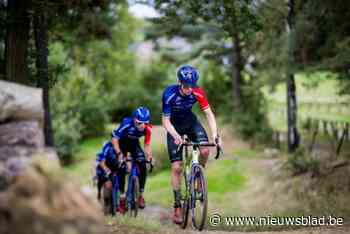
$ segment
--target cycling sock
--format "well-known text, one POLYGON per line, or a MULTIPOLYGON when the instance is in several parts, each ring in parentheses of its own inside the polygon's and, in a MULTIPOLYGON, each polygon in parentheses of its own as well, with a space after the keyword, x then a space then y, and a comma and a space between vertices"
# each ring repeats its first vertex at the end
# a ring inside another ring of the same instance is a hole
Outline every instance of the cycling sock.
POLYGON ((174 208, 182 207, 181 206, 181 191, 179 190, 173 190, 174 194, 174 208))

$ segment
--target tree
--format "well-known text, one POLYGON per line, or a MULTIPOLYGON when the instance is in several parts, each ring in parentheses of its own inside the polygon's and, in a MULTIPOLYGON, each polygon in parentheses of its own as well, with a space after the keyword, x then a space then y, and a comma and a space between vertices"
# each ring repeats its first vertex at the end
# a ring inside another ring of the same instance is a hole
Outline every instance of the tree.
POLYGON ((286 27, 288 36, 289 58, 287 72, 287 80, 286 84, 287 90, 287 112, 288 134, 288 151, 291 153, 297 149, 299 145, 299 135, 297 127, 297 110, 296 91, 294 75, 293 67, 295 62, 294 53, 294 45, 293 41, 295 37, 294 35, 295 31, 295 23, 294 0, 288 0, 288 13, 286 27))
POLYGON ((47 6, 45 0, 40 2, 36 2, 34 7, 35 11, 33 22, 34 28, 35 39, 36 55, 36 65, 38 84, 43 90, 44 119, 44 123, 45 143, 48 146, 54 146, 53 136, 52 129, 52 124, 50 112, 49 97, 49 82, 48 59, 48 33, 47 10, 47 6))
POLYGON ((6 71, 6 79, 17 83, 28 84, 28 80, 27 57, 29 34, 30 25, 29 8, 30 10, 31 1, 9 0, 7 3, 7 16, 6 39, 5 53, 6 71))
MULTIPOLYGON (((246 60, 243 54, 243 50, 242 46, 248 44, 254 32, 259 28, 259 24, 254 12, 254 6, 253 1, 248 0, 242 1, 226 1, 222 0, 198 2, 199 1, 164 1, 160 0, 155 3, 156 8, 164 14, 164 18, 152 20, 153 22, 162 25, 163 29, 160 31, 170 36, 179 35, 188 38, 192 37, 192 41, 196 38, 201 38, 200 32, 204 32, 205 36, 209 34, 213 35, 213 28, 220 35, 219 42, 221 42, 221 55, 227 56, 228 49, 230 52, 231 70, 232 84, 232 101, 235 112, 243 111, 246 106, 244 102, 244 96, 243 91, 244 81, 242 74, 246 60), (193 31, 187 30, 190 29, 189 25, 200 25, 203 31, 194 31, 198 28, 192 27, 193 31), (227 38, 231 41, 229 48, 227 48, 228 43, 227 38), (212 29, 205 32, 208 28, 212 29)), ((201 55, 203 51, 217 51, 218 46, 210 42, 199 47, 199 51, 192 54, 197 57, 201 55)), ((207 39, 206 36, 201 37, 207 39)))

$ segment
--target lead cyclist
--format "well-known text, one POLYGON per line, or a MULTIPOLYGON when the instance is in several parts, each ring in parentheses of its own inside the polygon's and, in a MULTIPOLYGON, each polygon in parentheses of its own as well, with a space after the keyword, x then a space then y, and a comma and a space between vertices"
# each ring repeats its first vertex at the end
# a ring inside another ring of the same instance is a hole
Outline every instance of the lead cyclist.
MULTIPOLYGON (((182 136, 186 134, 191 141, 201 143, 208 142, 208 137, 205 130, 195 115, 192 111, 192 107, 197 101, 199 104, 201 109, 205 114, 212 136, 212 140, 221 146, 221 141, 218 132, 215 116, 210 107, 204 91, 196 85, 199 78, 199 73, 193 66, 185 65, 179 68, 177 72, 177 84, 171 85, 164 90, 162 100, 162 124, 167 132, 167 142, 168 152, 171 164, 171 183, 174 195, 174 205, 173 222, 176 224, 180 224, 183 222, 181 212, 181 184, 182 162, 182 153, 177 151, 177 146, 182 143, 183 143, 182 136)), ((204 168, 208 159, 209 151, 209 147, 200 147, 200 153, 199 162, 204 168)))

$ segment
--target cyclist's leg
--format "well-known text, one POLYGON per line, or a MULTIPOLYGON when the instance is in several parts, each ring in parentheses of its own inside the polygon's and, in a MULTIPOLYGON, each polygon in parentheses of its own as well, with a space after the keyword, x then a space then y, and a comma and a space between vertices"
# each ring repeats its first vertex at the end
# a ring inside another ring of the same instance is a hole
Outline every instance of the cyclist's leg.
MULTIPOLYGON (((121 196, 122 200, 125 196, 125 191, 126 177, 128 170, 127 171, 127 166, 125 163, 121 165, 119 169, 119 177, 118 175, 119 181, 119 190, 121 194, 121 196)), ((119 141, 120 149, 121 151, 125 158, 127 155, 129 151, 130 153, 130 144, 129 140, 122 139, 119 141)))
POLYGON ((96 167, 97 184, 97 197, 99 201, 101 198, 101 191, 104 184, 107 180, 108 180, 106 175, 103 169, 99 166, 96 167))
MULTIPOLYGON (((196 118, 191 125, 191 126, 187 134, 190 140, 194 142, 200 142, 198 143, 208 142, 208 137, 206 132, 204 128, 201 124, 196 118)), ((202 166, 205 167, 205 165, 208 159, 209 153, 209 147, 200 147, 200 156, 199 161, 202 166)))
POLYGON ((177 153, 177 147, 178 147, 175 143, 173 138, 168 132, 167 137, 167 145, 169 157, 171 164, 171 184, 173 189, 174 195, 174 207, 176 208, 181 206, 180 197, 181 199, 181 186, 182 158, 182 154, 181 152, 177 153))

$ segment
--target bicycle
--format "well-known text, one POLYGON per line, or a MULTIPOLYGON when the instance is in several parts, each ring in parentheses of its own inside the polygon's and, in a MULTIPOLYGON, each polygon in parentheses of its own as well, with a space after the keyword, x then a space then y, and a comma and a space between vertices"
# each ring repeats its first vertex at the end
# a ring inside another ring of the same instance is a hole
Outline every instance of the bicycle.
POLYGON ((203 168, 198 162, 199 154, 199 147, 216 147, 216 154, 215 159, 219 159, 218 158, 221 152, 220 146, 216 143, 199 143, 191 142, 184 138, 184 143, 180 144, 176 152, 181 152, 184 147, 185 149, 185 153, 183 163, 183 177, 184 177, 181 188, 182 191, 181 198, 182 215, 183 221, 181 226, 184 230, 187 226, 189 216, 189 212, 191 209, 192 223, 193 227, 199 231, 203 230, 205 223, 207 215, 207 206, 208 200, 207 187, 207 183, 204 175, 203 168), (189 156, 188 148, 192 146, 192 160, 189 156), (201 208, 198 211, 199 206, 201 208), (188 161, 191 160, 191 163, 188 161))
MULTIPOLYGON (((127 208, 129 217, 137 217, 139 204, 138 205, 139 191, 140 187, 139 186, 139 180, 140 170, 138 164, 139 160, 132 158, 134 159, 128 159, 125 161, 130 161, 132 162, 131 169, 128 180, 127 196, 126 194, 127 200, 127 208)), ((150 168, 149 172, 151 173, 153 169, 153 166, 152 161, 145 160, 146 164, 150 164, 150 168)))
POLYGON ((109 176, 108 180, 110 180, 112 184, 112 189, 109 189, 105 187, 107 186, 103 186, 102 191, 104 214, 106 215, 110 214, 114 217, 116 215, 116 211, 119 205, 120 198, 119 189, 118 172, 113 170, 109 176))

